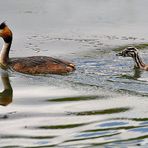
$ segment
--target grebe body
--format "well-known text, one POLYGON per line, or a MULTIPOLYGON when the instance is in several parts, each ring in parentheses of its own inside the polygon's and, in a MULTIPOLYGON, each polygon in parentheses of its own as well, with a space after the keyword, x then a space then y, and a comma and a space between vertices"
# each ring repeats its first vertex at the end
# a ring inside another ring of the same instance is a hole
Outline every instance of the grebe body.
POLYGON ((118 55, 116 56, 128 57, 132 57, 135 63, 135 67, 140 69, 148 71, 148 64, 146 64, 144 63, 139 55, 139 52, 137 48, 133 47, 128 47, 126 48, 121 52, 115 55, 118 55))
POLYGON ((8 65, 14 70, 18 72, 24 73, 27 74, 59 74, 65 74, 71 72, 75 70, 75 66, 73 64, 66 61, 61 60, 52 58, 53 57, 39 56, 33 56, 31 57, 13 58, 11 58, 8 65))
POLYGON ((12 42, 12 32, 4 22, 0 24, 0 35, 3 39, 4 40, 4 44, 0 53, 0 65, 3 67, 9 67, 15 71, 27 74, 66 74, 75 70, 75 65, 72 63, 64 60, 56 59, 51 57, 43 56, 37 56, 25 57, 13 58, 9 58, 9 53, 12 42))

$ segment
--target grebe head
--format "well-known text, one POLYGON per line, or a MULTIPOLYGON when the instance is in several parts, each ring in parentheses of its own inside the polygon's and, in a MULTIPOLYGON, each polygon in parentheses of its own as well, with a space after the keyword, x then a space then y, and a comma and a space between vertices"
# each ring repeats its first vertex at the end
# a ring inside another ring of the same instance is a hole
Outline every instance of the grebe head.
POLYGON ((4 41, 3 47, 2 48, 0 52, 0 67, 4 67, 2 66, 6 67, 8 65, 9 57, 9 52, 12 42, 12 33, 11 31, 5 23, 6 22, 4 22, 0 24, 0 37, 2 37, 4 41))
POLYGON ((4 22, 0 24, 0 37, 2 37, 6 43, 10 43, 12 40, 12 33, 10 29, 8 27, 5 22, 4 22))
POLYGON ((138 49, 137 49, 134 47, 128 47, 126 48, 121 52, 115 55, 119 56, 128 57, 133 57, 134 58, 137 54, 138 56, 138 49))

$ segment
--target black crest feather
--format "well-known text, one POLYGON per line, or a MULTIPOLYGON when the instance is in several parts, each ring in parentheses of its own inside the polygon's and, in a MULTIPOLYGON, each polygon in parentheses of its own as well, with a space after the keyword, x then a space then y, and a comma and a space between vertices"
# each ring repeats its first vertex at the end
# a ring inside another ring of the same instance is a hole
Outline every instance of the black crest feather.
POLYGON ((0 25, 0 29, 3 29, 7 26, 5 22, 2 22, 0 25))

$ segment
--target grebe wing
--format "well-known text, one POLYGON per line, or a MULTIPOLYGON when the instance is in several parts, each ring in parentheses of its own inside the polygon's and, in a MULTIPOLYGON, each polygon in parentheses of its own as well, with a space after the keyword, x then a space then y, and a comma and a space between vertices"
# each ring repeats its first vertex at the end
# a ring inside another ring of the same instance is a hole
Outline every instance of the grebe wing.
POLYGON ((23 73, 32 74, 41 74, 39 73, 45 74, 49 73, 56 74, 61 74, 70 72, 75 70, 75 65, 69 62, 63 60, 57 59, 51 57, 41 56, 31 56, 33 57, 12 58, 10 62, 11 68, 16 71, 23 73))

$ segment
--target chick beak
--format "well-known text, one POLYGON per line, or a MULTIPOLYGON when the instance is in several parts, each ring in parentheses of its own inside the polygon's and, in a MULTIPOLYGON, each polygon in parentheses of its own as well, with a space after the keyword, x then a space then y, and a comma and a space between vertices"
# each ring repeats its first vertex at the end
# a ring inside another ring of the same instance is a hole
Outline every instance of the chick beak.
POLYGON ((123 56, 122 52, 118 53, 117 52, 116 56, 123 56))

